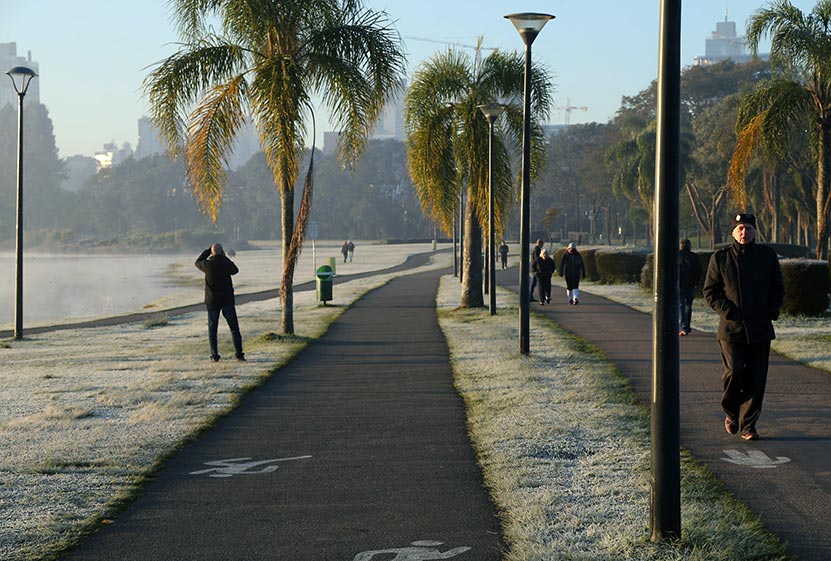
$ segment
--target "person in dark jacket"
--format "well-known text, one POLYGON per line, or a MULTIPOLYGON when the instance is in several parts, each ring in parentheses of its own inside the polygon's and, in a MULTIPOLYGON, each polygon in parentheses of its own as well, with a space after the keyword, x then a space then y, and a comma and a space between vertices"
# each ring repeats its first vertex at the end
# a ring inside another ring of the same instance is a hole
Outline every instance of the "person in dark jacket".
POLYGON ((236 356, 239 361, 245 361, 238 319, 235 308, 235 301, 233 285, 231 277, 239 272, 237 266, 226 256, 221 244, 215 243, 211 247, 202 252, 195 262, 195 266, 205 274, 205 302, 208 314, 208 328, 211 359, 216 362, 221 358, 218 352, 217 336, 219 317, 220 313, 224 316, 231 332, 236 356))
MULTIPOLYGON (((530 265, 532 277, 529 292, 529 299, 532 303, 535 300, 533 294, 534 294, 534 290, 538 283, 537 272, 536 268, 538 259, 541 251, 545 243, 541 239, 537 239, 531 254, 531 261, 530 265)), ((538 289, 538 295, 541 295, 538 289)))
POLYGON ((347 245, 347 247, 348 259, 350 263, 353 261, 353 257, 354 253, 355 245, 352 240, 348 240, 347 245))
POLYGON ((501 259, 501 267, 503 270, 507 268, 508 255, 509 251, 509 247, 503 239, 499 247, 499 251, 501 259))
POLYGON ((566 279, 567 295, 569 299, 569 304, 574 305, 579 304, 579 283, 581 278, 585 278, 586 275, 584 262, 574 243, 569 243, 561 261, 558 274, 566 279))
POLYGON ((778 257, 773 249, 755 243, 756 220, 753 214, 739 213, 733 217, 732 245, 714 253, 709 262, 703 292, 708 303, 719 315, 718 339, 724 364, 722 407, 726 415, 724 426, 729 434, 739 434, 747 441, 760 439, 755 425, 760 416, 767 378, 770 344, 775 337, 772 321, 778 319, 785 292, 778 257))
POLYGON ((691 329, 691 322, 692 308, 695 295, 695 290, 702 273, 701 264, 697 254, 691 251, 691 245, 690 240, 685 239, 680 242, 679 263, 679 336, 685 336, 689 334, 691 329))
POLYGON ((536 265, 537 276, 539 281, 539 288, 540 304, 551 303, 551 279, 553 274, 556 270, 556 265, 552 257, 548 254, 547 250, 543 248, 540 252, 540 256, 537 258, 536 265))
POLYGON ((349 255, 349 241, 347 240, 348 241, 344 241, 341 250, 341 252, 343 256, 343 262, 346 263, 349 255))

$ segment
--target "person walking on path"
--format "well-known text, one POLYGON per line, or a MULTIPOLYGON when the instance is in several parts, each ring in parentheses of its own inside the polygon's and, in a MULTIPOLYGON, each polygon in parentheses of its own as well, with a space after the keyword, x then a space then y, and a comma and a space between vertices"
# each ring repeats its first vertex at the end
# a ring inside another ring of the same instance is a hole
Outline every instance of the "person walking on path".
POLYGON ((542 248, 540 254, 537 259, 536 264, 537 275, 539 279, 539 301, 541 305, 551 302, 551 279, 553 274, 556 270, 556 265, 553 259, 548 253, 546 249, 542 248))
POLYGON ((355 245, 352 240, 348 240, 347 245, 348 259, 351 264, 353 257, 355 245))
POLYGON ((501 259, 501 267, 503 270, 507 268, 507 259, 509 251, 509 247, 503 239, 499 247, 499 251, 501 259))
POLYGON ((722 407, 726 415, 724 426, 729 434, 741 433, 741 438, 748 441, 759 439, 756 424, 761 412, 767 377, 771 341, 776 337, 772 322, 778 319, 785 292, 781 270, 775 250, 755 243, 756 221, 754 214, 738 213, 733 218, 733 244, 714 253, 710 259, 703 290, 707 303, 719 314, 718 340, 724 365, 722 407))
POLYGON ((211 359, 216 362, 221 358, 218 352, 217 333, 220 313, 224 316, 231 332, 237 360, 245 361, 238 319, 235 308, 235 300, 233 284, 231 277, 239 272, 237 266, 226 255, 220 243, 214 243, 211 247, 202 252, 195 262, 195 266, 205 274, 205 302, 208 314, 208 330, 211 359))
POLYGON ((568 298, 571 305, 575 305, 579 304, 579 281, 586 276, 585 266, 582 257, 573 242, 568 244, 567 249, 563 256, 559 269, 559 275, 565 278, 568 298))
POLYGON ((689 239, 685 239, 680 242, 679 265, 679 336, 685 336, 689 334, 691 329, 691 319, 693 302, 695 295, 695 291, 702 272, 701 264, 697 254, 691 251, 691 243, 689 239))
POLYGON ((346 263, 348 258, 349 252, 348 244, 349 244, 348 240, 344 241, 341 250, 341 252, 343 256, 343 262, 346 263))
MULTIPOLYGON (((531 302, 535 301, 534 294, 534 290, 538 283, 537 272, 536 267, 539 256, 544 244, 541 239, 537 239, 531 254, 531 271, 532 277, 529 292, 529 299, 531 302)), ((538 296, 542 296, 538 290, 538 296)))

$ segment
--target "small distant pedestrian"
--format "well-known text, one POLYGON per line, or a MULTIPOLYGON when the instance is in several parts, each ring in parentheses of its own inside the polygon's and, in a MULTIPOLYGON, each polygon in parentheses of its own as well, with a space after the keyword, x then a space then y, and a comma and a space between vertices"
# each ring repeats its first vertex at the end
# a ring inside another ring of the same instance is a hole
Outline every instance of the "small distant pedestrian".
POLYGON ((355 245, 352 240, 348 240, 347 246, 348 254, 348 259, 351 264, 353 257, 355 245))
POLYGON ((724 365, 722 407, 726 415, 724 426, 729 435, 740 433, 743 440, 751 441, 760 439, 755 425, 760 416, 765 390, 769 361, 770 343, 775 337, 772 321, 778 319, 785 292, 781 270, 776 252, 772 249, 755 243, 756 219, 754 215, 740 212, 734 216, 732 235, 734 241, 731 245, 716 252, 711 256, 706 274, 703 292, 708 304, 719 314, 718 340, 724 365))
POLYGON ((563 256, 559 269, 559 275, 565 278, 566 282, 567 294, 570 306, 579 304, 579 283, 581 278, 585 278, 586 274, 584 262, 581 255, 577 250, 576 246, 573 242, 568 244, 567 249, 563 256))
POLYGON ((501 267, 503 270, 507 268, 507 260, 509 251, 509 247, 503 239, 499 247, 499 251, 501 259, 501 267))
POLYGON ((220 313, 224 316, 231 332, 237 360, 242 361, 246 360, 243 352, 242 341, 235 305, 234 289, 231 277, 239 272, 238 267, 226 256, 221 244, 215 243, 209 248, 202 252, 195 262, 195 266, 205 274, 205 300, 208 316, 208 329, 211 358, 215 363, 221 358, 218 352, 217 333, 220 313))
POLYGON ((529 299, 531 302, 535 301, 534 294, 534 290, 538 283, 536 266, 537 268, 537 260, 544 245, 544 243, 541 239, 537 239, 531 254, 531 264, 530 262, 532 276, 529 294, 529 299))
POLYGON ((550 293, 551 295, 551 279, 553 274, 556 270, 556 264, 552 257, 549 255, 547 250, 543 248, 537 260, 537 275, 539 279, 539 301, 541 305, 551 302, 550 293))
POLYGON ((691 251, 691 243, 689 239, 685 239, 680 242, 679 257, 679 336, 685 336, 689 334, 691 329, 691 319, 693 303, 695 295, 696 287, 701 276, 702 272, 700 261, 697 254, 691 251))
POLYGON ((341 252, 343 256, 343 262, 346 263, 348 258, 349 252, 348 240, 344 242, 342 246, 341 251, 341 252))

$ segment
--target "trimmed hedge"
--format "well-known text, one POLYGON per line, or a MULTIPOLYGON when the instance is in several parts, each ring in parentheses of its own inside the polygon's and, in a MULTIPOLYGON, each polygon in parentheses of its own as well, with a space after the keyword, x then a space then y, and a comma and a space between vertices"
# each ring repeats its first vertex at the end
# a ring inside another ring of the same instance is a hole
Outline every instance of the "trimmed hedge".
POLYGON ((596 256, 597 256, 598 248, 592 248, 581 251, 581 252, 586 270, 586 276, 587 280, 595 282, 600 280, 600 275, 598 270, 596 256))
POLYGON ((627 249, 613 250, 603 249, 595 252, 594 258, 599 282, 605 284, 628 283, 636 283, 640 281, 649 251, 645 249, 627 249))
POLYGON ((829 291, 831 287, 829 280, 829 265, 826 261, 810 259, 787 259, 780 262, 785 288, 785 295, 781 312, 790 315, 821 316, 827 311, 829 304, 829 291))

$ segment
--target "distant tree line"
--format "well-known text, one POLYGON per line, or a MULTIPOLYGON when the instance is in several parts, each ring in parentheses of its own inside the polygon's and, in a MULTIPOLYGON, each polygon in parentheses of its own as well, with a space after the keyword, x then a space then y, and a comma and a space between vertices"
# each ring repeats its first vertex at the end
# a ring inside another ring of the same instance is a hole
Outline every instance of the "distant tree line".
MULTIPOLYGON (((279 239, 280 233, 280 202, 262 152, 257 154, 245 165, 228 173, 228 185, 216 225, 202 213, 185 181, 184 165, 161 154, 137 160, 131 158, 91 177, 79 191, 71 192, 60 188, 65 172, 56 148, 52 124, 44 105, 33 104, 25 108, 24 131, 24 224, 28 239, 58 242, 88 238, 114 241, 136 239, 135 234, 160 234, 177 231, 220 233, 229 240, 279 239)), ((420 212, 408 174, 403 143, 392 140, 379 140, 368 143, 366 155, 349 174, 333 155, 317 154, 314 200, 311 220, 317 222, 320 239, 370 239, 433 238, 433 225, 420 212)), ((0 242, 14 240, 16 197, 17 109, 7 105, 0 109, 0 177, 0 242)))
MULTIPOLYGON (((729 239, 729 215, 740 206, 758 214, 761 239, 816 247, 817 239, 817 196, 815 134, 807 124, 791 123, 784 134, 759 129, 780 143, 744 154, 741 189, 728 181, 731 159, 741 138, 746 139, 748 122, 759 123, 746 109, 777 75, 767 62, 735 63, 729 60, 712 66, 686 68, 682 75, 682 150, 681 235, 710 248, 729 239)), ((128 161, 93 176, 77 194, 60 189, 65 168, 58 156, 48 110, 40 104, 27 105, 25 125, 25 225, 27 230, 50 229, 73 231, 77 236, 104 237, 175 231, 220 231, 230 239, 277 239, 280 231, 280 206, 270 172, 261 153, 239 169, 228 172, 227 190, 215 225, 201 214, 185 179, 184 167, 163 155, 128 161)), ((546 165, 532 186, 531 222, 534 233, 559 241, 578 240, 584 243, 649 244, 653 216, 656 86, 654 82, 642 91, 624 98, 616 116, 606 124, 573 125, 551 136, 546 146, 546 165)), ((433 238, 436 225, 422 214, 407 168, 405 147, 400 141, 370 141, 365 157, 349 172, 332 156, 317 152, 311 220, 317 223, 320 239, 370 239, 433 238)), ((16 107, 0 107, 0 226, 0 241, 13 239, 16 179, 16 107)), ((520 228, 516 199, 505 217, 505 238, 515 239, 520 228)))
MULTIPOLYGON (((548 146, 548 167, 535 187, 532 219, 535 229, 549 233, 553 237, 595 243, 623 243, 649 245, 654 208, 657 86, 655 82, 636 95, 624 97, 616 116, 606 124, 575 125, 553 135, 548 146)), ((740 206, 760 215, 761 234, 768 240, 774 237, 758 170, 753 166, 747 178, 747 201, 738 198, 728 182, 728 166, 737 140, 736 127, 740 100, 760 83, 770 78, 770 65, 762 61, 741 64, 725 61, 714 65, 689 67, 682 72, 681 194, 681 235, 710 248, 729 237, 729 215, 740 206)), ((795 212, 781 221, 780 239, 795 242, 806 241, 806 231, 795 226, 804 223, 795 212)))

